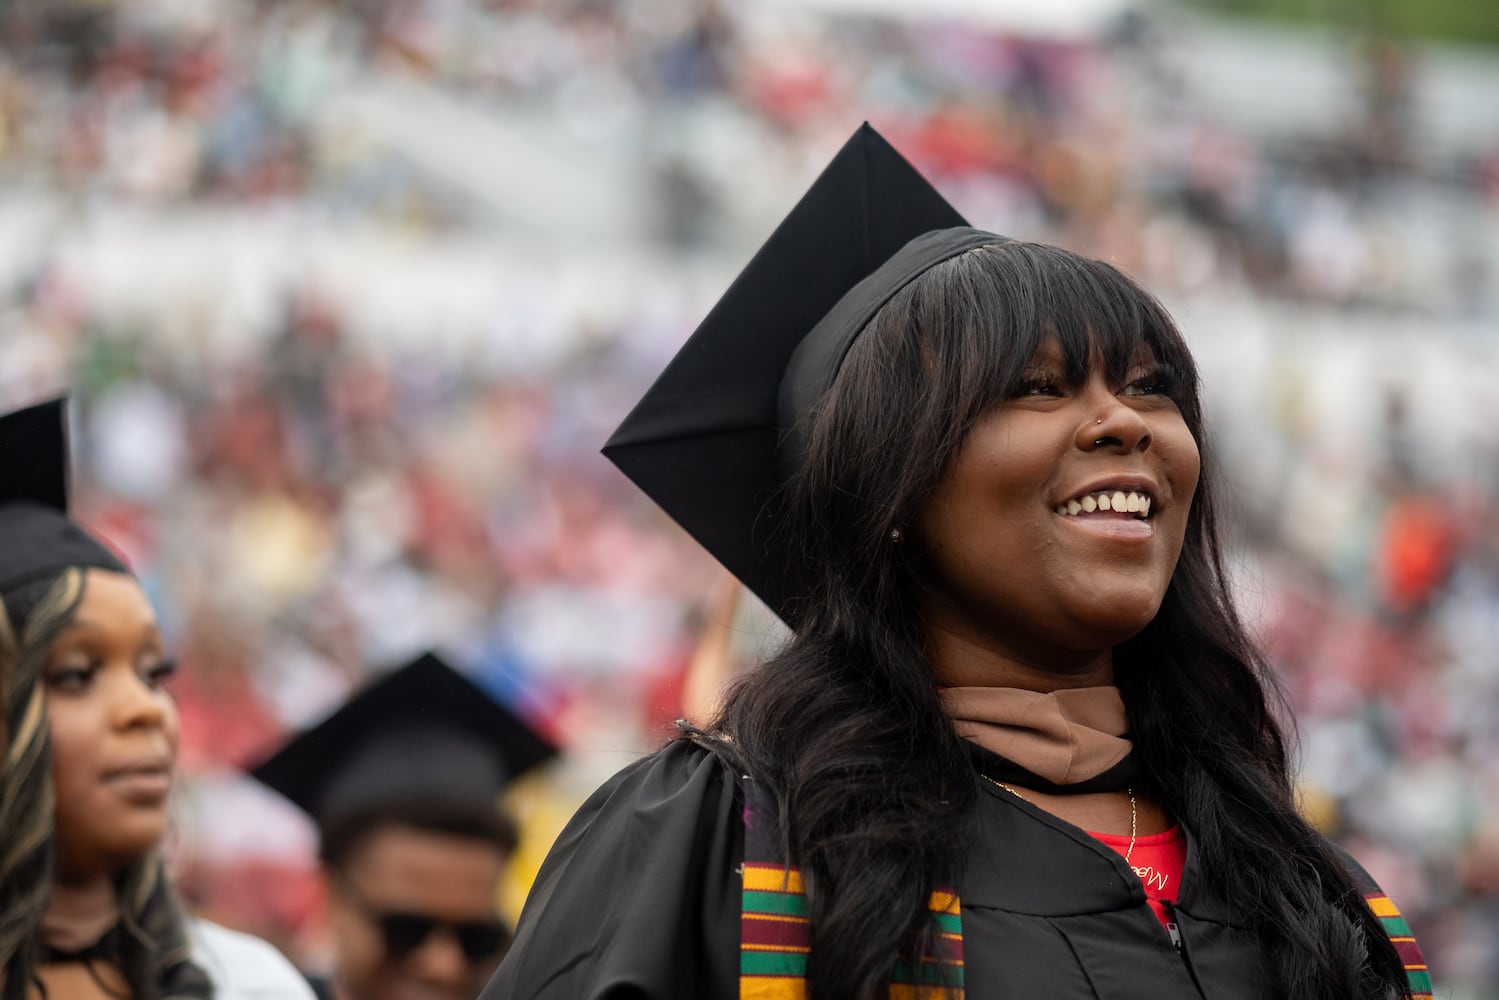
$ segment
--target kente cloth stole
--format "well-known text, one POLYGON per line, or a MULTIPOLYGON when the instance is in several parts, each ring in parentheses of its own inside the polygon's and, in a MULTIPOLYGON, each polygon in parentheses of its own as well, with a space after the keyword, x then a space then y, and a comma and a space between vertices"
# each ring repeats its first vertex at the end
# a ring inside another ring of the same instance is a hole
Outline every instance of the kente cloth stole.
POLYGON ((1433 1000, 1433 984, 1425 958, 1409 926, 1392 900, 1382 893, 1372 893, 1365 896, 1370 909, 1380 921, 1397 951, 1406 971, 1412 1000, 1433 1000))
MULTIPOLYGON (((774 810, 750 779, 742 780, 746 800, 742 814, 745 830, 741 913, 740 1000, 807 1000, 806 972, 809 948, 808 904, 799 870, 778 862, 778 831, 774 810)), ((938 954, 919 964, 905 957, 899 960, 889 988, 889 1000, 964 1000, 962 919, 959 895, 950 891, 933 891, 929 905, 942 931, 938 954)), ((1393 901, 1381 892, 1364 897, 1397 950, 1406 971, 1412 1000, 1433 1000, 1433 986, 1426 960, 1408 925, 1393 901)))
MULTIPOLYGON (((752 780, 744 779, 745 803, 744 809, 745 843, 741 917, 740 1000, 807 1000, 806 974, 809 952, 808 903, 799 869, 779 863, 777 814, 752 780)), ((963 949, 960 900, 955 892, 935 891, 928 902, 941 932, 937 954, 920 963, 905 955, 898 960, 889 989, 890 1000, 963 1000, 963 949)))

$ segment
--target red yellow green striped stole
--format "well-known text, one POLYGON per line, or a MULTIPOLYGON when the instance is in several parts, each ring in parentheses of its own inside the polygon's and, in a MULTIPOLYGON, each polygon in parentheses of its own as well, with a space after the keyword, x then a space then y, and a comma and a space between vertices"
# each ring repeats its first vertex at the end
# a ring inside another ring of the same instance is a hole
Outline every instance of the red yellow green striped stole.
MULTIPOLYGON (((741 943, 740 1000, 804 1000, 807 996, 805 977, 810 948, 806 898, 798 869, 771 864, 746 862, 743 873, 741 943)), ((963 950, 960 897, 950 892, 933 892, 929 905, 941 929, 941 953, 919 967, 906 960, 899 961, 889 989, 890 1000, 963 1000, 963 950)), ((1382 924, 1405 966, 1412 1000, 1433 1000, 1433 986, 1426 960, 1408 925, 1392 900, 1381 892, 1366 895, 1367 904, 1382 924)))
MULTIPOLYGON (((740 1000, 807 1000, 806 978, 810 943, 807 897, 799 870, 776 862, 780 854, 775 804, 748 776, 744 776, 744 853, 741 920, 740 1000)), ((938 891, 931 894, 929 903, 939 934, 934 953, 917 962, 907 955, 898 959, 889 988, 889 1000, 963 1000, 963 944, 960 900, 954 892, 938 891)))
POLYGON ((1432 1000, 1433 985, 1426 961, 1412 933, 1411 929, 1392 900, 1381 892, 1366 894, 1366 900, 1372 911, 1382 924, 1401 959, 1406 971, 1412 1000, 1432 1000))
MULTIPOLYGON (((741 913, 740 1000, 807 1000, 806 976, 810 944, 807 899, 799 870, 762 859, 776 857, 774 807, 747 776, 743 779, 745 840, 741 913)), ((933 892, 928 903, 940 933, 937 953, 918 963, 905 956, 898 960, 889 988, 889 1000, 964 1000, 964 972, 961 903, 957 894, 948 890, 933 892)), ((1392 941, 1406 970, 1412 1000, 1433 1000, 1431 977, 1423 954, 1395 904, 1383 892, 1370 892, 1364 898, 1392 941)))
MULTIPOLYGON (((809 951, 808 906, 799 870, 766 863, 744 863, 741 934, 740 1000, 804 1000, 807 996, 806 974, 809 951)), ((960 900, 955 893, 934 891, 928 903, 940 930, 938 953, 919 964, 905 957, 898 961, 889 989, 890 1000, 963 1000, 963 962, 960 900)))

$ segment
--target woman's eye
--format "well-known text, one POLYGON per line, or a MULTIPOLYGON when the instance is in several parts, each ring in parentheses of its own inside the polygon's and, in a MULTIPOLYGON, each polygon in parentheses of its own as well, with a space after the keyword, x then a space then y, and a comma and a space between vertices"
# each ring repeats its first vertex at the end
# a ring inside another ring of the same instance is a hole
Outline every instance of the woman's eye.
POLYGON ((59 691, 76 693, 86 689, 93 678, 97 668, 93 665, 62 666, 52 671, 48 676, 47 682, 49 687, 59 691))
POLYGON ((158 662, 143 672, 149 686, 154 688, 162 685, 177 673, 178 665, 175 660, 164 660, 158 662))
POLYGON ((1060 380, 1049 374, 1039 374, 1026 377, 1021 383, 1017 392, 1017 396, 1056 396, 1061 394, 1060 380))
POLYGON ((1138 396, 1163 395, 1170 396, 1175 386, 1176 382, 1169 371, 1163 368, 1150 372, 1128 383, 1122 392, 1126 395, 1138 396))

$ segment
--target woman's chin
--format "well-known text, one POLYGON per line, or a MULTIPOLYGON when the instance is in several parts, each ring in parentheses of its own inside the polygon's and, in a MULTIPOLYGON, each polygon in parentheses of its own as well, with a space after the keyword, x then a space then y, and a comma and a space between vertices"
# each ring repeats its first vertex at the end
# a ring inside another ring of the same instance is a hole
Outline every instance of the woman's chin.
POLYGON ((143 821, 125 830, 121 830, 119 836, 111 845, 111 853, 128 863, 132 863, 142 857, 158 849, 163 842, 167 831, 167 825, 164 817, 160 822, 143 821))
POLYGON ((137 817, 130 822, 123 823, 84 842, 59 842, 59 870, 77 875, 88 873, 119 873, 160 847, 165 837, 167 826, 164 818, 154 820, 137 817))
POLYGON ((1153 621, 1160 608, 1160 599, 1125 598, 1094 609, 1092 613, 1078 616, 1076 620, 1093 638, 1089 644, 1092 648, 1111 649, 1135 637, 1153 621))

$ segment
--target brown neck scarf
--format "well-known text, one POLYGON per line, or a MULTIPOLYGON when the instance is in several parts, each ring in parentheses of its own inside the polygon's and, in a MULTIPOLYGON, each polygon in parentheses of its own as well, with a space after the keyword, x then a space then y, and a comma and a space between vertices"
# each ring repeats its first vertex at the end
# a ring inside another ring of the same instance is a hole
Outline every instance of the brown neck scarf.
POLYGON ((1063 790, 1102 790, 1133 770, 1126 709, 1116 686, 1057 690, 1049 693, 1010 688, 970 687, 945 688, 940 695, 959 735, 1019 768, 1021 775, 1009 772, 1009 779, 1024 784, 1030 775, 1041 780, 1030 786, 1063 790))

